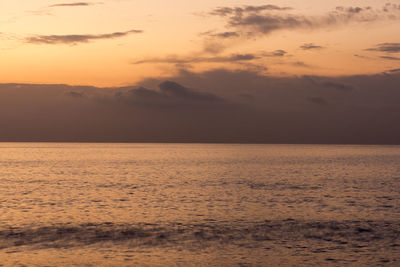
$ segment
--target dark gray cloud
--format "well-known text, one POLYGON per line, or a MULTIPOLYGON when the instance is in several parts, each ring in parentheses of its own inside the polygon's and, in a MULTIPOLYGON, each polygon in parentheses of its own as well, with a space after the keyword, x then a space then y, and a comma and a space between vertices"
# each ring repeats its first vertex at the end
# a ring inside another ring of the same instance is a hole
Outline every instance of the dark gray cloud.
POLYGON ((85 34, 79 35, 81 34, 65 35, 38 35, 30 37, 25 38, 25 42, 33 44, 68 44, 87 43, 94 40, 111 39, 120 38, 132 34, 136 34, 144 32, 140 30, 131 30, 129 31, 121 32, 117 32, 105 34, 85 34))
POLYGON ((223 69, 197 73, 183 70, 166 81, 159 79, 147 79, 134 86, 107 88, 85 87, 62 85, 18 84, 0 84, 0 141, 120 141, 241 142, 292 143, 361 143, 400 144, 400 126, 398 122, 400 115, 400 92, 398 86, 400 82, 400 70, 393 70, 385 74, 338 77, 307 76, 301 77, 281 77, 265 76, 253 71, 232 71, 223 69))
POLYGON ((355 22, 368 22, 387 19, 399 19, 399 8, 391 6, 386 6, 382 9, 374 9, 370 7, 338 7, 333 11, 321 16, 311 16, 288 13, 291 9, 287 7, 281 7, 270 5, 264 6, 225 7, 220 7, 210 12, 210 15, 222 17, 226 20, 226 27, 229 33, 233 28, 235 33, 242 36, 249 35, 267 35, 275 31, 280 30, 313 29, 323 28, 342 25, 355 22))
POLYGON ((74 2, 72 3, 62 3, 50 5, 49 7, 68 7, 85 6, 89 6, 99 4, 101 3, 84 2, 74 2))
POLYGON ((308 44, 304 44, 301 46, 299 47, 304 50, 309 50, 322 49, 325 47, 317 45, 316 45, 312 43, 306 43, 308 44))
POLYGON ((400 43, 382 43, 377 45, 376 46, 376 47, 365 49, 369 51, 374 51, 390 53, 399 53, 400 51, 400 43))

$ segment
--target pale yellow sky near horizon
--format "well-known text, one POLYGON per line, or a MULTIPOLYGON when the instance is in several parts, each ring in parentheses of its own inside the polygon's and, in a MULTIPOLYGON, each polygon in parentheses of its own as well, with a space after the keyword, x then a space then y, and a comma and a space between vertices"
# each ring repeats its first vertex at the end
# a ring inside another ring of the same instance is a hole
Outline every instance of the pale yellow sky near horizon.
POLYGON ((179 68, 187 68, 193 71, 203 71, 215 68, 242 69, 256 69, 267 75, 325 75, 329 76, 378 73, 399 67, 400 53, 365 50, 383 43, 400 43, 398 31, 400 27, 400 1, 387 1, 398 6, 389 14, 382 12, 385 1, 369 0, 347 0, 319 1, 315 0, 225 1, 142 0, 66 1, 27 0, 9 1, 2 0, 0 4, 0 83, 59 83, 104 86, 117 86, 133 84, 144 78, 166 76, 173 76, 179 68), (209 36, 221 32, 246 32, 248 28, 227 27, 228 18, 208 15, 217 7, 239 7, 248 5, 259 6, 267 4, 294 8, 286 11, 268 11, 283 17, 289 14, 298 18, 306 17, 325 21, 337 6, 352 7, 371 7, 378 12, 370 15, 369 19, 343 22, 321 27, 317 24, 309 28, 283 27, 266 34, 259 34, 248 37, 218 39, 209 36), (87 42, 36 43, 29 41, 31 37, 68 36, 79 35, 90 36, 87 42), (110 38, 103 35, 139 29, 144 32, 110 38), (221 45, 225 48, 215 53, 206 52, 204 47, 221 45), (231 60, 238 55, 250 55, 254 57, 250 60, 231 60), (286 52, 284 56, 268 56, 278 49, 286 52), (305 43, 322 47, 313 49, 300 49, 305 43), (139 61, 147 61, 142 64, 132 64, 139 61), (204 33, 212 31, 207 37, 204 33))

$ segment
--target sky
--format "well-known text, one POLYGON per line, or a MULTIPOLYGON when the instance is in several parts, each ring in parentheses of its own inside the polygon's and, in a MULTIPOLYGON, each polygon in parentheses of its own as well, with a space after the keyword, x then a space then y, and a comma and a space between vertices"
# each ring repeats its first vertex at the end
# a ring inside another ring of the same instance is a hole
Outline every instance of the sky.
POLYGON ((392 0, 269 0, 237 1, 129 0, 77 1, 19 0, 0 2, 0 106, 2 128, 0 140, 111 141, 190 141, 235 142, 346 143, 400 143, 399 111, 400 59, 400 1, 392 0))
POLYGON ((0 24, 1 82, 48 83, 58 83, 112 86, 132 85, 146 78, 157 76, 169 77, 184 67, 197 72, 218 68, 241 69, 255 68, 264 74, 284 76, 297 75, 325 75, 332 76, 356 74, 371 74, 397 68, 400 56, 394 52, 399 51, 400 1, 385 2, 380 0, 333 0, 329 1, 307 0, 234 1, 134 0, 110 0, 85 2, 75 1, 20 0, 16 1, 0 1, 0 24), (393 43, 396 51, 382 51, 384 43, 393 43))

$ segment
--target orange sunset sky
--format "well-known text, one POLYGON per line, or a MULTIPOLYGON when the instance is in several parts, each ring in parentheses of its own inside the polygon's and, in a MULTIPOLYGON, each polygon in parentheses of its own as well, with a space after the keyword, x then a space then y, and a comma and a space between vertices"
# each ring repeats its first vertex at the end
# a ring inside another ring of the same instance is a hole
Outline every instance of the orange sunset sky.
POLYGON ((56 83, 104 86, 121 86, 134 84, 146 78, 171 76, 183 69, 199 72, 215 69, 250 70, 266 75, 278 76, 309 75, 336 76, 379 73, 398 68, 400 60, 400 1, 362 0, 334 0, 330 1, 310 0, 229 1, 145 0, 61 1, 37 0, 0 1, 0 55, 1 83, 56 83))

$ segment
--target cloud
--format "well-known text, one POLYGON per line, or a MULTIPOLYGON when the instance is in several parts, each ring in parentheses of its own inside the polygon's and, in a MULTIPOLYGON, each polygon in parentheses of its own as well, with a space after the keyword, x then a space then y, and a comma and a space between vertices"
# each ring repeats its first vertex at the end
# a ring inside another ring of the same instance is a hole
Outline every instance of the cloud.
POLYGON ((219 7, 210 12, 211 15, 221 16, 240 15, 245 14, 243 13, 248 13, 252 12, 257 13, 264 11, 272 11, 270 10, 277 11, 283 11, 290 10, 293 8, 287 7, 281 7, 274 5, 262 5, 260 6, 253 6, 233 7, 234 8, 228 7, 219 7))
MULTIPOLYGON (((270 52, 248 53, 239 53, 227 55, 215 56, 200 56, 202 55, 194 56, 180 56, 174 55, 163 57, 158 57, 132 61, 131 63, 136 65, 141 64, 157 63, 170 64, 183 65, 187 64, 206 63, 225 63, 246 64, 250 64, 251 61, 255 61, 263 58, 272 57, 283 57, 288 53, 284 50, 276 50, 270 52)), ((209 53, 214 52, 213 50, 209 53)), ((304 62, 302 65, 305 66, 304 62)))
POLYGON ((393 69, 386 71, 390 73, 395 73, 400 72, 400 68, 396 68, 398 69, 393 69))
POLYGON ((276 50, 272 52, 266 52, 262 53, 262 56, 267 57, 282 57, 286 55, 288 53, 284 50, 283 50, 279 49, 281 50, 276 50))
POLYGON ((297 61, 289 63, 294 66, 299 67, 312 68, 312 66, 302 61, 297 61))
POLYGON ((355 88, 354 86, 341 83, 333 82, 323 82, 322 85, 327 88, 332 88, 337 90, 348 91, 354 90, 355 88))
POLYGON ((356 57, 364 59, 371 59, 369 57, 362 55, 358 54, 354 54, 354 57, 356 57))
POLYGON ((338 6, 340 7, 336 7, 336 10, 349 13, 353 13, 357 14, 363 12, 365 10, 371 10, 371 7, 362 8, 358 7, 346 7, 338 6))
POLYGON ((214 94, 208 93, 202 93, 190 90, 175 82, 169 81, 165 81, 159 85, 161 92, 165 95, 169 97, 172 97, 182 99, 187 99, 195 101, 207 101, 218 102, 222 100, 222 99, 214 94))
POLYGON ((101 3, 82 2, 74 2, 72 3, 62 3, 50 5, 49 7, 68 7, 85 6, 89 6, 99 4, 101 3))
POLYGON ((306 44, 302 44, 304 45, 300 46, 301 49, 306 50, 311 50, 320 49, 324 48, 324 47, 317 45, 316 45, 312 43, 308 43, 306 44))
POLYGON ((360 7, 338 7, 334 10, 323 15, 317 16, 305 15, 290 13, 291 8, 287 7, 281 7, 270 5, 262 6, 226 7, 220 7, 215 9, 208 14, 220 17, 226 20, 226 24, 227 32, 234 32, 239 35, 245 36, 268 35, 275 31, 282 30, 293 30, 306 29, 310 30, 343 25, 351 23, 370 22, 380 20, 395 19, 399 19, 399 9, 395 6, 385 6, 382 10, 369 7, 362 8, 360 7))
POLYGON ((318 87, 323 88, 328 88, 337 90, 342 91, 351 91, 356 89, 356 87, 355 86, 351 84, 347 84, 330 80, 326 79, 322 80, 321 79, 315 80, 313 77, 309 76, 304 76, 303 79, 307 81, 311 84, 318 87))
POLYGON ((400 10, 400 4, 386 3, 384 7, 383 6, 383 11, 386 12, 391 12, 393 10, 400 10))
POLYGON ((73 2, 69 3, 61 3, 49 5, 40 9, 28 11, 30 13, 34 15, 41 16, 50 16, 54 14, 52 12, 54 8, 73 7, 86 7, 91 6, 105 4, 102 2, 73 2))
POLYGON ((65 95, 75 98, 80 98, 84 97, 84 93, 80 92, 71 91, 67 92, 66 91, 65 95))
POLYGON ((234 32, 225 32, 221 33, 218 33, 213 36, 217 37, 222 38, 227 38, 238 37, 239 35, 238 33, 234 32))
POLYGON ((218 104, 224 101, 221 97, 211 93, 205 93, 190 89, 172 81, 164 81, 159 84, 159 91, 148 89, 144 87, 133 88, 126 91, 118 91, 115 95, 118 100, 122 102, 134 105, 139 105, 148 107, 171 108, 190 105, 192 107, 213 104, 218 104))
POLYGON ((400 60, 400 57, 386 56, 382 56, 379 58, 390 60, 396 60, 394 61, 400 60))
POLYGON ((220 38, 223 39, 235 38, 241 36, 237 33, 238 32, 228 31, 217 33, 210 31, 200 34, 202 35, 205 36, 220 38))
POLYGON ((312 103, 322 105, 326 105, 327 103, 327 102, 324 98, 316 96, 311 96, 306 99, 312 103))
POLYGON ((203 46, 203 52, 210 54, 218 54, 222 52, 226 49, 226 46, 223 44, 218 42, 214 42, 206 41, 203 46))
POLYGON ((216 69, 199 73, 183 70, 166 80, 157 78, 146 79, 134 86, 106 88, 60 85, 18 84, 0 84, 0 122, 2 126, 0 133, 0 141, 102 141, 115 142, 119 141, 174 142, 250 142, 273 143, 346 143, 369 144, 400 144, 400 127, 398 123, 400 94, 398 87, 400 83, 400 70, 389 71, 384 74, 335 77, 312 76, 296 77, 286 77, 268 76, 252 71, 235 71, 224 69, 216 69))
POLYGON ((137 64, 158 63, 181 64, 204 63, 226 63, 233 62, 248 61, 255 60, 261 57, 255 54, 247 53, 249 54, 233 54, 228 56, 206 57, 200 57, 202 56, 194 57, 186 57, 170 56, 163 58, 152 58, 135 61, 132 62, 132 64, 137 64))
POLYGON ((33 44, 70 44, 74 45, 78 43, 87 43, 94 40, 108 39, 112 39, 119 38, 132 34, 138 34, 144 32, 140 30, 131 30, 129 31, 121 32, 117 32, 106 34, 85 34, 81 35, 77 34, 71 35, 38 35, 30 37, 25 38, 25 42, 33 44))
POLYGON ((376 46, 376 47, 365 49, 369 51, 374 51, 390 53, 399 53, 400 51, 400 43, 382 43, 377 45, 376 46))

